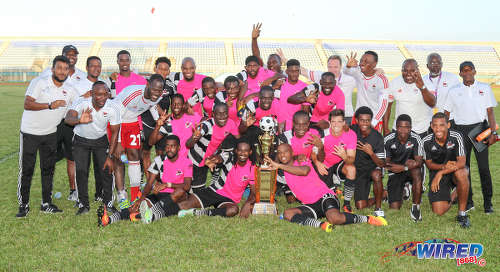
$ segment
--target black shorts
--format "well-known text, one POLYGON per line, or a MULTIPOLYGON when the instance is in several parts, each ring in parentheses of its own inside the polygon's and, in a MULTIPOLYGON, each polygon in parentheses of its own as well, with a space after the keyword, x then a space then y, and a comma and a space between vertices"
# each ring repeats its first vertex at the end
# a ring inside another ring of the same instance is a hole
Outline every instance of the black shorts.
POLYGON ((340 210, 340 205, 337 195, 330 193, 326 193, 328 194, 323 195, 319 200, 314 203, 310 204, 305 204, 298 207, 302 212, 302 214, 316 219, 325 217, 327 211, 331 209, 335 209, 340 210))
POLYGON ((429 188, 428 197, 431 204, 434 202, 441 201, 445 201, 450 202, 451 200, 451 191, 455 186, 453 182, 453 174, 448 174, 443 176, 440 182, 438 191, 434 193, 430 188, 432 183, 432 181, 437 172, 438 171, 430 171, 429 180, 429 188))
POLYGON ((219 208, 221 205, 229 203, 234 203, 234 201, 229 198, 226 197, 219 194, 213 189, 209 187, 198 190, 193 194, 198 200, 200 202, 201 208, 205 208, 210 207, 219 208))
POLYGON ((340 162, 328 168, 328 173, 327 175, 323 175, 319 174, 317 169, 315 165, 313 163, 313 166, 321 180, 330 188, 341 185, 340 184, 340 182, 344 181, 346 177, 345 176, 342 172, 343 167, 344 165, 344 161, 340 161, 340 162))
POLYGON ((57 161, 61 160, 62 158, 66 158, 67 160, 74 161, 73 154, 73 144, 72 144, 74 133, 73 131, 74 127, 68 125, 63 121, 58 125, 57 130, 57 161))
POLYGON ((405 184, 408 180, 411 180, 411 176, 409 171, 404 171, 399 173, 395 173, 389 172, 388 176, 389 176, 387 185, 388 197, 388 201, 389 203, 398 202, 402 201, 403 191, 405 184))
MULTIPOLYGON (((142 146, 143 150, 147 150, 147 151, 151 150, 152 146, 150 145, 149 144, 149 140, 151 135, 153 131, 154 130, 145 125, 143 125, 143 131, 144 137, 143 144, 142 146)), ((165 150, 166 142, 166 138, 164 134, 164 138, 163 136, 160 141, 159 141, 155 144, 155 148, 158 152, 158 150, 164 151, 165 150)))
POLYGON ((168 203, 173 202, 171 198, 171 194, 169 193, 159 193, 157 194, 151 194, 146 197, 146 201, 147 199, 152 205, 160 201, 166 202, 168 203))
POLYGON ((356 169, 355 189, 354 196, 355 201, 365 200, 369 200, 368 199, 370 193, 372 181, 371 176, 372 172, 379 168, 371 168, 369 169, 356 169))

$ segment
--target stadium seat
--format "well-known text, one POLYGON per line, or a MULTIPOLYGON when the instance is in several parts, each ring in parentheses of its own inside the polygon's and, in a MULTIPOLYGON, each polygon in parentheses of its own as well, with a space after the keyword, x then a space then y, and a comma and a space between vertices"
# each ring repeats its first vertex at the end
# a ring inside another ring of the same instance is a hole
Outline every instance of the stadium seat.
POLYGON ((224 42, 220 41, 191 41, 188 40, 184 41, 170 41, 167 43, 166 56, 177 61, 173 64, 173 70, 180 71, 181 62, 186 57, 191 57, 195 60, 198 72, 206 74, 210 74, 217 70, 219 70, 227 64, 225 50, 224 42))
POLYGON ((103 72, 118 72, 117 61, 117 53, 121 50, 126 50, 130 52, 131 56, 131 68, 137 72, 152 72, 153 64, 155 59, 160 56, 159 51, 160 42, 156 41, 106 41, 101 44, 102 45, 98 54, 102 61, 102 68, 103 72))

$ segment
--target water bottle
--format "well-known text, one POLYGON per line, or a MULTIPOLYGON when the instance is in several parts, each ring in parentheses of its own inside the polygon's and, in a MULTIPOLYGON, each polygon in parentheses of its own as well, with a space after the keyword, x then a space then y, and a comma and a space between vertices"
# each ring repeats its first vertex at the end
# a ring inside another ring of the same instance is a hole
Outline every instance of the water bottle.
POLYGON ((54 194, 54 198, 56 199, 60 199, 61 197, 61 192, 57 192, 54 194))
POLYGON ((128 159, 126 154, 124 153, 123 154, 122 153, 120 157, 121 161, 125 164, 128 164, 128 159))

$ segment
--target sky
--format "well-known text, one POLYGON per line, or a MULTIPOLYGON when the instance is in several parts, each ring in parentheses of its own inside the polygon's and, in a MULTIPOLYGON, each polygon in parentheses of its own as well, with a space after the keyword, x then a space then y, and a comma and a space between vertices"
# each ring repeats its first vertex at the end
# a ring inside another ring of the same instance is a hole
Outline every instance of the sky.
POLYGON ((500 41, 500 0, 455 0, 421 0, 415 1, 399 0, 354 0, 340 1, 336 0, 278 1, 269 0, 241 1, 229 0, 197 1, 126 0, 118 1, 96 0, 74 1, 49 0, 41 1, 16 0, 3 2, 0 11, 0 36, 28 37, 43 36, 76 37, 200 37, 227 38, 250 38, 252 23, 263 22, 261 38, 281 38, 391 40, 500 41))

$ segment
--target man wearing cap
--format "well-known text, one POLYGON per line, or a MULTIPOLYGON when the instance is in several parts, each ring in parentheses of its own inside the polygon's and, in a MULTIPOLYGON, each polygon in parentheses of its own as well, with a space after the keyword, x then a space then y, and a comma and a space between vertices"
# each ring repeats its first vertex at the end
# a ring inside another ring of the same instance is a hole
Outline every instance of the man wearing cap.
MULTIPOLYGON (((77 49, 74 45, 68 45, 64 46, 62 51, 62 55, 68 58, 70 62, 69 68, 69 72, 67 80, 67 82, 73 84, 74 86, 78 82, 86 77, 86 73, 83 71, 75 67, 78 60, 78 55, 79 53, 77 49)), ((48 67, 39 75, 43 77, 47 76, 52 75, 52 71, 51 67, 48 67)))
MULTIPOLYGON (((460 64, 460 76, 464 82, 449 89, 449 94, 443 108, 446 115, 453 114, 456 125, 456 129, 462 133, 465 142, 466 160, 466 165, 470 170, 470 157, 473 144, 468 134, 475 128, 481 125, 481 131, 491 128, 492 135, 483 142, 489 146, 495 143, 497 138, 496 126, 497 126, 494 113, 494 109, 498 104, 489 85, 475 80, 476 71, 473 63, 468 60, 460 64)), ((488 147, 479 153, 474 147, 474 151, 477 162, 483 195, 485 213, 489 214, 493 212, 492 203, 492 182, 489 168, 488 147)), ((472 198, 472 185, 470 187, 466 211, 474 209, 474 204, 472 198)), ((470 175, 469 170, 469 182, 471 182, 470 175)))

